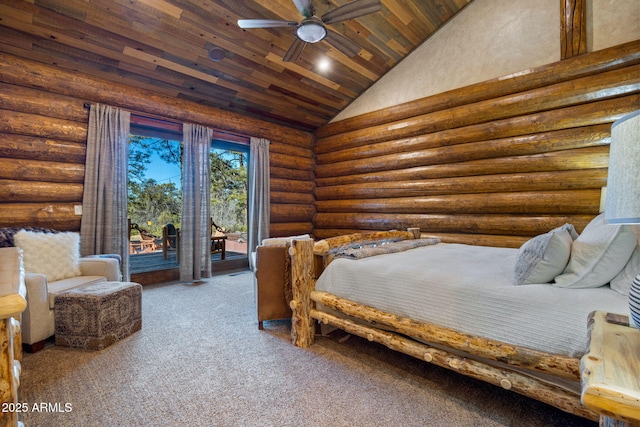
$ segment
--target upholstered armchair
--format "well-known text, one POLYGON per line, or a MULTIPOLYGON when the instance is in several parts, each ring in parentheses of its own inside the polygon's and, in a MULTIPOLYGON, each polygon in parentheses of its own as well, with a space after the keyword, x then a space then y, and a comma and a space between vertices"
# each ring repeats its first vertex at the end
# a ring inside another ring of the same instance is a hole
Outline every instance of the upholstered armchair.
POLYGON ((43 348, 46 339, 55 334, 55 323, 54 308, 55 296, 74 288, 100 282, 121 280, 120 262, 116 256, 101 257, 97 256, 80 258, 79 253, 79 235, 75 233, 62 233, 47 229, 31 228, 27 230, 17 228, 13 229, 2 228, 0 232, 0 247, 15 246, 22 250, 25 274, 27 307, 22 317, 22 340, 28 350, 37 351, 43 348))
POLYGON ((290 262, 288 252, 289 244, 281 245, 260 245, 255 249, 256 260, 254 265, 258 326, 262 331, 264 321, 287 318, 291 317, 292 313, 288 304, 291 298, 289 294, 287 299, 287 275, 290 271, 290 262))
POLYGON ((290 318, 292 314, 289 304, 291 300, 291 287, 290 256, 288 252, 292 240, 296 238, 310 238, 308 234, 298 236, 264 239, 261 244, 256 247, 256 252, 252 253, 255 278, 255 285, 258 325, 259 329, 262 330, 264 321, 290 318))

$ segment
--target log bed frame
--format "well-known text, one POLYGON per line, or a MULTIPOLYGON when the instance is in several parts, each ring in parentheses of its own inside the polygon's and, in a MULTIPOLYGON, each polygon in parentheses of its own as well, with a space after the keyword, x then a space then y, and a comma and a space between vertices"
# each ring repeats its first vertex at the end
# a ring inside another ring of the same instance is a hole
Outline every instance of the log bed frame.
POLYGON ((376 232, 363 234, 359 233, 331 238, 315 242, 311 239, 292 240, 289 252, 291 256, 292 316, 292 342, 299 347, 306 348, 314 343, 315 331, 314 320, 335 327, 419 359, 504 388, 543 402, 572 414, 596 421, 600 416, 582 405, 579 394, 522 373, 518 369, 532 370, 556 378, 580 382, 580 359, 551 354, 463 333, 436 325, 397 316, 341 298, 329 293, 314 290, 316 279, 333 258, 332 254, 339 248, 392 239, 403 240, 421 237, 419 229, 404 231, 376 232), (321 310, 316 303, 362 321, 358 323, 321 310), (485 360, 498 362, 498 368, 485 360))

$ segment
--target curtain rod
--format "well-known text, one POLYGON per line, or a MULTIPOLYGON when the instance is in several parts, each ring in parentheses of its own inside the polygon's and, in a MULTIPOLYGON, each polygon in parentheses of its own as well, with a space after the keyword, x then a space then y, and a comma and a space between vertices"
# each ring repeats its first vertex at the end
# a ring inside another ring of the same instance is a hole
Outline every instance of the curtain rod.
MULTIPOLYGON (((177 122, 169 119, 156 116, 152 115, 146 115, 145 113, 135 112, 131 112, 131 115, 137 117, 144 119, 151 120, 155 120, 167 123, 181 126, 184 123, 177 122)), ((249 141, 250 137, 248 136, 231 132, 217 129, 213 129, 215 133, 219 134, 228 135, 233 138, 236 138, 244 140, 249 141)), ((88 110, 92 104, 84 102, 83 107, 88 110)))

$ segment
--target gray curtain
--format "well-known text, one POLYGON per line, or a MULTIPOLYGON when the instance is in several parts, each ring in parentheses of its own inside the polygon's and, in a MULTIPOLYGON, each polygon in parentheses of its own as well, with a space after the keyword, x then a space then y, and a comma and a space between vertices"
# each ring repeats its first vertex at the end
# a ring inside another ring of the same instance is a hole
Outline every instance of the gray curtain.
POLYGON ((185 283, 211 276, 211 260, 210 249, 211 245, 210 222, 210 153, 213 130, 199 125, 185 123, 183 127, 183 157, 182 180, 182 197, 183 201, 181 233, 180 238, 180 280, 185 283))
POLYGON ((129 147, 130 113, 110 106, 95 104, 90 107, 82 214, 81 223, 81 256, 97 254, 120 254, 123 280, 129 280, 128 256, 129 252, 127 210, 127 178, 129 147))
MULTIPOLYGON (((269 237, 270 217, 270 185, 269 162, 269 147, 270 141, 265 138, 250 138, 250 161, 248 175, 249 185, 248 192, 249 226, 248 245, 249 255, 255 251, 256 246, 262 242, 262 240, 269 237)), ((251 256, 249 256, 250 269, 254 269, 253 261, 251 256)))

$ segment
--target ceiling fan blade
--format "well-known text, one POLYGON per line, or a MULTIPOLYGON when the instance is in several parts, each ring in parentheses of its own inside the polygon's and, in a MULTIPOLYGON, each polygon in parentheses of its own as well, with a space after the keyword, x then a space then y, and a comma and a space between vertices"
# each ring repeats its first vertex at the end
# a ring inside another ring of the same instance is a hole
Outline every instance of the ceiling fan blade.
POLYGON ((377 12, 381 9, 381 5, 380 0, 356 0, 354 1, 339 7, 328 12, 321 17, 322 21, 326 24, 333 24, 341 22, 345 20, 357 18, 369 14, 377 12))
POLYGON ((314 13, 312 3, 311 5, 311 0, 293 0, 293 2, 300 13, 301 14, 307 18, 311 17, 314 13))
POLYGON ((327 34, 324 40, 349 57, 353 57, 357 55, 362 49, 360 46, 344 36, 331 30, 327 28, 327 34))
POLYGON ((294 21, 275 20, 259 19, 243 19, 237 21, 239 27, 244 29, 263 28, 291 27, 292 26, 294 27, 298 25, 298 23, 294 21))
POLYGON ((295 62, 299 57, 307 43, 296 37, 294 41, 288 50, 283 58, 283 62, 295 62))

